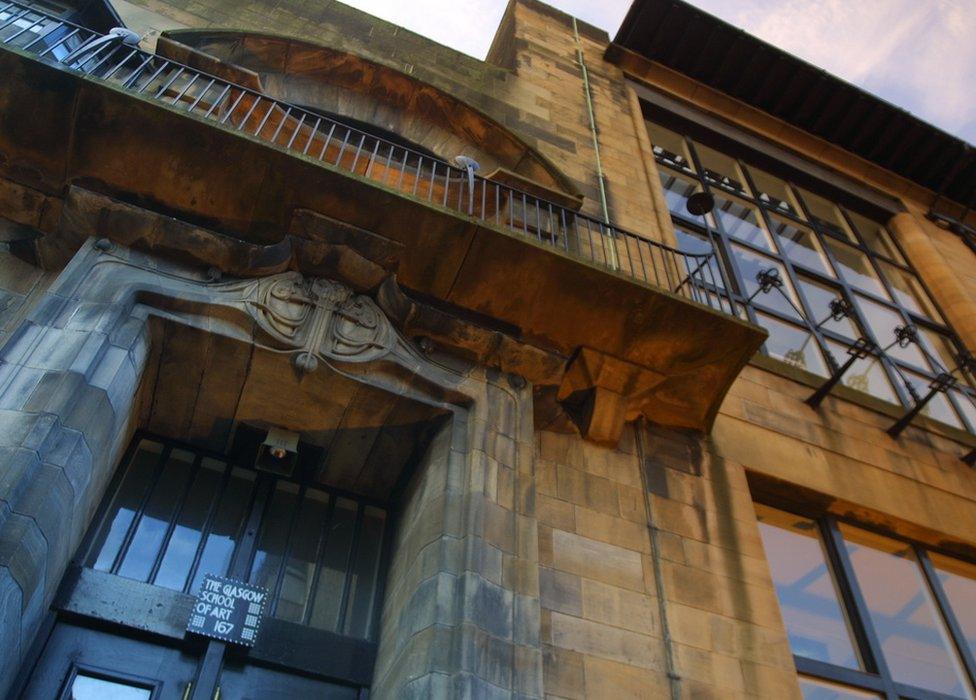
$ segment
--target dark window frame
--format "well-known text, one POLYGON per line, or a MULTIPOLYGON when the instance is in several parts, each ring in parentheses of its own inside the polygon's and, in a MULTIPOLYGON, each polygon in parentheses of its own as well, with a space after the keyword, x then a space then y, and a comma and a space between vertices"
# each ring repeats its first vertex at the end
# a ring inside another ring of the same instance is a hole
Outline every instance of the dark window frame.
MULTIPOLYGON (((899 243, 868 205, 858 210, 847 200, 842 204, 829 194, 821 194, 808 183, 797 183, 786 169, 772 168, 765 162, 758 168, 785 182, 800 208, 801 217, 763 200, 750 172, 751 164, 699 135, 697 142, 729 157, 740 169, 747 191, 728 188, 708 177, 689 131, 700 134, 702 130, 677 129, 673 118, 656 119, 650 116, 649 121, 673 132, 683 141, 693 169, 673 166, 664 158, 654 155, 661 176, 679 175, 694 182, 698 189, 726 199, 736 197, 755 209, 758 218, 778 249, 772 251, 730 235, 714 210, 709 228, 686 212, 670 212, 676 226, 705 239, 715 250, 730 284, 729 292, 736 305, 744 310, 747 320, 762 326, 756 311, 810 334, 829 371, 847 358, 836 357, 827 344, 828 340, 848 348, 854 340, 825 327, 815 327, 829 312, 812 308, 799 282, 801 276, 826 286, 855 306, 849 317, 864 336, 883 349, 892 339, 880 339, 855 301, 857 295, 896 314, 902 325, 908 324, 945 337, 957 359, 964 355, 965 347, 950 326, 940 305, 916 271, 899 243), (733 244, 774 261, 786 271, 786 282, 795 292, 802 315, 800 319, 762 303, 762 294, 746 305, 745 278, 733 253, 733 244), (812 232, 835 277, 793 261, 778 245, 772 222, 773 215, 812 232), (889 299, 864 290, 845 278, 827 241, 836 241, 852 247, 864 256, 889 299), (931 319, 913 312, 901 303, 881 263, 905 272, 917 281, 938 317, 931 319), (836 206, 854 240, 838 234, 812 216, 799 188, 823 197, 836 206), (883 228, 904 263, 879 252, 868 246, 849 213, 854 212, 883 228)), ((886 353, 880 357, 880 365, 898 401, 909 410, 917 399, 906 385, 911 380, 907 372, 922 376, 924 383, 913 382, 917 395, 923 396, 941 369, 951 373, 956 367, 941 367, 941 359, 930 353, 922 341, 916 344, 926 361, 935 368, 923 367, 886 353)), ((944 395, 959 424, 955 425, 931 418, 951 428, 976 434, 976 419, 971 419, 961 402, 968 400, 970 413, 976 416, 976 391, 970 383, 968 374, 962 374, 955 388, 944 395)), ((717 289, 706 286, 706 293, 717 293, 717 289)), ((761 351, 768 355, 765 344, 761 351)))
POLYGON ((894 681, 883 654, 880 640, 874 629, 863 593, 854 571, 840 528, 841 522, 903 543, 910 548, 916 559, 925 584, 932 593, 937 613, 945 624, 950 643, 958 654, 964 678, 976 693, 976 658, 968 643, 928 554, 932 552, 959 560, 974 563, 956 553, 933 547, 857 520, 830 514, 805 512, 802 508, 784 506, 775 500, 757 499, 756 503, 788 513, 813 520, 817 526, 817 533, 826 554, 829 572, 836 585, 841 604, 849 622, 855 650, 863 661, 864 670, 854 669, 793 654, 794 663, 799 676, 831 682, 863 691, 875 692, 887 700, 965 700, 958 697, 908 685, 894 681))

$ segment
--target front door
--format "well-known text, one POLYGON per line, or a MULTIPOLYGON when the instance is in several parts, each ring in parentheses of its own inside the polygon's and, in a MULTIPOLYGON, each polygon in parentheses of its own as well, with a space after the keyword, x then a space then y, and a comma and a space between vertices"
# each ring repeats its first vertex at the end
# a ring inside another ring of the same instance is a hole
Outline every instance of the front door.
POLYGON ((371 679, 389 529, 386 505, 332 490, 314 481, 314 459, 300 459, 294 475, 287 477, 254 469, 251 447, 234 451, 239 458, 227 458, 148 436, 138 436, 124 461, 57 596, 44 644, 21 674, 20 693, 25 698, 131 699, 330 698, 352 700, 364 697, 371 679), (244 581, 267 588, 270 600, 253 648, 238 646, 184 632, 199 587, 206 573, 244 581))

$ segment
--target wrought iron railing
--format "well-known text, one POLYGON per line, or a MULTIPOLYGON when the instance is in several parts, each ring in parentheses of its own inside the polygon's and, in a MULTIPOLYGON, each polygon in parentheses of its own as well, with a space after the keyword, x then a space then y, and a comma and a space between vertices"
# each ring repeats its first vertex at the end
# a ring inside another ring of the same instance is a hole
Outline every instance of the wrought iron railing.
POLYGON ((263 140, 280 147, 476 219, 520 234, 536 241, 732 315, 736 308, 722 280, 715 253, 687 253, 478 175, 461 160, 454 165, 368 133, 330 117, 280 101, 256 91, 139 49, 136 35, 121 29, 106 36, 48 14, 29 2, 0 2, 0 44, 151 98, 183 112, 263 140))

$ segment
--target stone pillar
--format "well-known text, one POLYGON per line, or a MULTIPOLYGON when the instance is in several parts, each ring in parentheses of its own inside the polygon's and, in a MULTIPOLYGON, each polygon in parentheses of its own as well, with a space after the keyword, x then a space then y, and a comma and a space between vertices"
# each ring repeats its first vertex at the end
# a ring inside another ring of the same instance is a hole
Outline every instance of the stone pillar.
POLYGON ((908 259, 931 290, 937 302, 952 326, 970 351, 976 351, 976 303, 967 292, 960 280, 955 277, 951 268, 946 262, 916 217, 913 213, 903 212, 896 215, 888 222, 888 226, 904 249, 908 259))
POLYGON ((0 696, 4 695, 36 633, 70 559, 76 549, 113 470, 130 436, 129 423, 135 395, 145 367, 149 344, 145 320, 130 317, 132 303, 91 303, 84 300, 92 261, 98 253, 90 243, 83 247, 0 351, 0 696))

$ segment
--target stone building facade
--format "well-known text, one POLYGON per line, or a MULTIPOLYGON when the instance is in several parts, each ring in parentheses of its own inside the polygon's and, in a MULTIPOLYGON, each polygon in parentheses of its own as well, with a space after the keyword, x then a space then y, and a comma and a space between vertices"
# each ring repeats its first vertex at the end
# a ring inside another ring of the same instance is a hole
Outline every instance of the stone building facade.
POLYGON ((968 211, 976 167, 970 147, 677 1, 637 0, 616 38, 534 0, 511 0, 484 62, 332 1, 17 0, 0 9, 0 695, 19 697, 951 698, 976 693, 976 419, 970 350, 976 347, 976 269, 968 211), (222 640, 185 631, 206 574, 260 586, 268 600, 255 640, 222 640))

